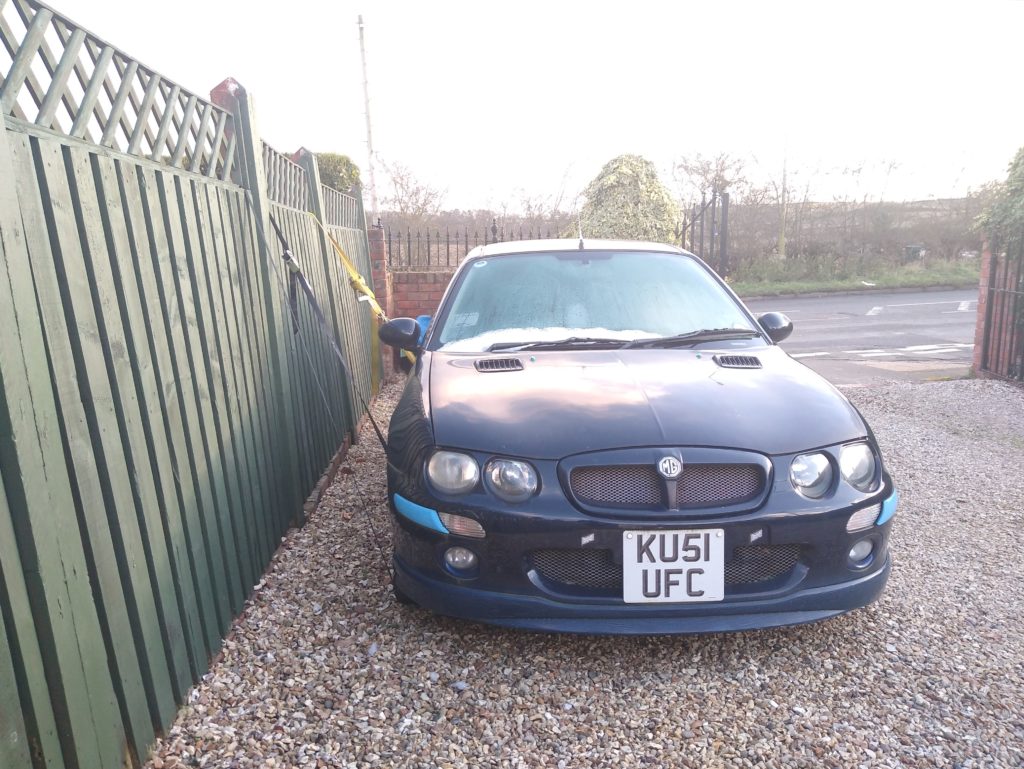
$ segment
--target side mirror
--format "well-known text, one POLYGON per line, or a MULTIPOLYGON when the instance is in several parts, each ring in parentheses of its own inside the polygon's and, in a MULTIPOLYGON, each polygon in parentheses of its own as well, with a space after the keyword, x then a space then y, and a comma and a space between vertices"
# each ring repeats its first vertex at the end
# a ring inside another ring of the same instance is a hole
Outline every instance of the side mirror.
POLYGON ((776 312, 769 312, 761 315, 757 318, 758 322, 773 342, 777 344, 789 337, 793 330, 793 326, 792 322, 786 315, 776 312))
POLYGON ((414 318, 394 318, 383 325, 379 328, 378 335, 383 343, 390 346, 415 352, 419 350, 419 343, 421 332, 420 326, 414 318))

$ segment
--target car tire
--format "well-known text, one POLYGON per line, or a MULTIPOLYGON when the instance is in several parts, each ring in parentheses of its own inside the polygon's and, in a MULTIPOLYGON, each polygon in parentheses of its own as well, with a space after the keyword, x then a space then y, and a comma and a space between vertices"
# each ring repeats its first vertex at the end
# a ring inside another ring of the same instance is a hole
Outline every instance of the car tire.
POLYGON ((395 599, 400 604, 413 606, 417 603, 396 584, 394 572, 392 572, 392 589, 395 599))

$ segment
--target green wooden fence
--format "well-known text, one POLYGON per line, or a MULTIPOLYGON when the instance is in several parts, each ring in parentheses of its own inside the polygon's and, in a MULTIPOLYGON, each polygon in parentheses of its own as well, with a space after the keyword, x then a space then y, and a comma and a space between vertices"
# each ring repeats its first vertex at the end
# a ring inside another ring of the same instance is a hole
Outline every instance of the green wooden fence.
POLYGON ((347 283, 341 266, 309 212, 317 215, 367 278, 371 275, 360 199, 321 186, 314 155, 300 151, 293 162, 260 141, 250 97, 236 82, 224 81, 209 100, 191 93, 35 0, 0 0, 0 486, 0 768, 138 766, 214 655, 289 526, 301 519, 303 502, 347 436, 352 436, 379 375, 371 344, 375 321, 347 283), (292 313, 286 268, 269 217, 280 223, 354 372, 350 383, 301 295, 292 313))

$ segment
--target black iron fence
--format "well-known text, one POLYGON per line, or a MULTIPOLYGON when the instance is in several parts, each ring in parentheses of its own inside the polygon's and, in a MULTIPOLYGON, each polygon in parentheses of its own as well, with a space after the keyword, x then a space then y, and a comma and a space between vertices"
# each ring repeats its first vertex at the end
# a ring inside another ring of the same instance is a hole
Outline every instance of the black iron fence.
MULTIPOLYGON (((461 229, 393 230, 389 226, 384 231, 390 268, 427 268, 456 267, 473 248, 492 243, 516 240, 551 239, 565 236, 557 228, 547 227, 499 226, 495 218, 491 225, 480 230, 461 229)), ((729 274, 728 230, 729 194, 715 191, 709 196, 704 194, 700 203, 692 205, 675 231, 672 242, 683 247, 702 258, 722 275, 729 274)))
POLYGON ((980 362, 982 372, 1019 381, 1024 381, 1024 231, 1003 251, 995 248, 989 256, 987 287, 983 288, 984 308, 984 324, 980 362))
POLYGON ((730 270, 728 242, 729 210, 729 193, 713 191, 709 197, 703 192, 700 204, 694 203, 684 217, 681 229, 677 234, 677 241, 684 248, 700 257, 722 276, 728 275, 730 270))
POLYGON ((463 229, 454 231, 449 228, 420 231, 393 231, 389 226, 385 231, 385 236, 389 266, 393 268, 422 268, 455 267, 475 247, 492 243, 516 240, 548 239, 561 237, 561 233, 555 229, 547 228, 512 227, 507 230, 494 220, 491 225, 480 230, 463 229))

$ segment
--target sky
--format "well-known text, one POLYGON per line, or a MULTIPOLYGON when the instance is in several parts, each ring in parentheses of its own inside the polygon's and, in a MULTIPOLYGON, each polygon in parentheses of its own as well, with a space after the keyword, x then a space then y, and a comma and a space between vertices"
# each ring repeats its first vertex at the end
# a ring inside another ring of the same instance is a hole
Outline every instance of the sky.
POLYGON ((840 197, 900 200, 960 196, 992 179, 1003 179, 1011 156, 1024 144, 1024 102, 1021 98, 1020 34, 1024 27, 1024 0, 844 2, 742 2, 731 0, 621 3, 517 0, 513 2, 295 0, 285 3, 178 0, 171 6, 151 0, 50 0, 57 10, 189 89, 203 94, 230 75, 253 93, 262 137, 280 151, 307 149, 348 153, 366 172, 367 150, 357 16, 364 16, 377 183, 381 199, 388 195, 384 164, 403 164, 421 181, 445 191, 446 208, 517 207, 522 199, 564 198, 567 208, 607 161, 622 153, 637 153, 653 161, 671 187, 673 162, 682 156, 728 154, 744 160, 747 177, 762 184, 779 179, 785 162, 791 184, 819 201, 840 197))

